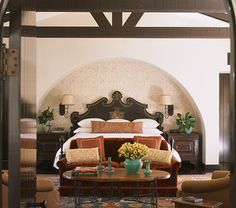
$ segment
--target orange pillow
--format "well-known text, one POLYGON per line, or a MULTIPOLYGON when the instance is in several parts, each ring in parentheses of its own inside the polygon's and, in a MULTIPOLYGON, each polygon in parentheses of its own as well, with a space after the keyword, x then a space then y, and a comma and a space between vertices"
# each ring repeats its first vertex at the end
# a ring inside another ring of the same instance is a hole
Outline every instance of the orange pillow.
POLYGON ((134 142, 136 142, 147 145, 150 148, 156 149, 160 149, 161 144, 162 140, 162 137, 160 136, 134 136, 134 142))
POLYGON ((142 122, 108 122, 96 121, 92 121, 92 133, 142 133, 142 122))
POLYGON ((76 139, 77 147, 80 148, 93 148, 98 147, 99 149, 99 154, 101 154, 102 158, 102 160, 106 160, 104 146, 104 140, 103 136, 97 136, 99 137, 91 138, 78 138, 76 139))

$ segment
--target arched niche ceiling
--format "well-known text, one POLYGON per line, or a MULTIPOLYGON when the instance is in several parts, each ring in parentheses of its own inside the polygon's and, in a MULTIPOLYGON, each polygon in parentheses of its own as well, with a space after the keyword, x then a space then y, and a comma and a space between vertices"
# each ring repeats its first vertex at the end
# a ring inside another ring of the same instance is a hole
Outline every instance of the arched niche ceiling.
POLYGON ((176 129, 175 117, 178 112, 182 113, 189 112, 195 115, 197 120, 196 124, 195 131, 202 132, 203 127, 199 111, 196 105, 186 89, 174 78, 163 70, 155 66, 139 60, 124 58, 110 58, 92 62, 77 68, 71 73, 66 76, 62 79, 58 81, 45 98, 39 110, 41 111, 45 109, 49 106, 54 109, 54 120, 51 124, 55 127, 60 127, 69 128, 71 126, 69 117, 68 120, 59 114, 59 104, 64 94, 74 94, 76 104, 69 107, 69 111, 71 112, 76 110, 83 114, 86 110, 86 105, 93 102, 102 97, 110 97, 113 91, 118 90, 123 94, 123 98, 132 97, 142 103, 148 104, 148 111, 151 113, 158 111, 164 112, 164 106, 159 105, 159 99, 162 94, 171 95, 174 105, 174 115, 164 120, 164 126, 165 130, 176 129))

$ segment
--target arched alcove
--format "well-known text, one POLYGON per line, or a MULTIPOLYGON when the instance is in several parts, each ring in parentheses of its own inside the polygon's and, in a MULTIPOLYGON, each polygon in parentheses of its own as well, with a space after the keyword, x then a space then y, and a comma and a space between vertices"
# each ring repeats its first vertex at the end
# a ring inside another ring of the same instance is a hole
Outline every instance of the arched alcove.
POLYGON ((162 69, 158 67, 140 60, 125 58, 109 58, 105 59, 97 60, 75 68, 74 71, 66 75, 60 80, 57 81, 45 97, 39 110, 43 110, 49 106, 54 109, 55 114, 54 116, 55 120, 51 123, 55 127, 62 127, 69 129, 71 120, 59 115, 59 104, 61 101, 63 94, 73 94, 75 98, 75 105, 70 107, 69 111, 71 112, 76 110, 82 113, 86 111, 86 104, 91 103, 102 97, 109 97, 113 91, 118 90, 123 94, 124 100, 128 97, 132 97, 143 103, 148 104, 148 111, 151 113, 158 111, 164 112, 164 106, 161 106, 159 102, 160 96, 163 94, 171 95, 174 105, 174 116, 165 119, 163 126, 164 126, 165 131, 178 128, 175 122, 175 115, 180 112, 181 113, 189 112, 195 115, 197 122, 194 130, 201 133, 204 133, 204 125, 198 108, 188 91, 173 77, 162 69))

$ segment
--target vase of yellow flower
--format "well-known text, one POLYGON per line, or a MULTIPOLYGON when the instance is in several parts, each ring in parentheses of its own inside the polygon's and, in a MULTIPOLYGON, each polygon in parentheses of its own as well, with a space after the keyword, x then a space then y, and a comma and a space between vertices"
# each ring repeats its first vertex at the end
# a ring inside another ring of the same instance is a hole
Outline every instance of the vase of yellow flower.
POLYGON ((143 164, 141 159, 147 154, 148 148, 147 146, 143 144, 137 143, 136 142, 132 144, 128 142, 123 144, 122 145, 118 150, 119 156, 120 157, 124 157, 125 159, 124 165, 126 169, 126 171, 130 174, 137 174, 142 167, 142 163, 143 164))

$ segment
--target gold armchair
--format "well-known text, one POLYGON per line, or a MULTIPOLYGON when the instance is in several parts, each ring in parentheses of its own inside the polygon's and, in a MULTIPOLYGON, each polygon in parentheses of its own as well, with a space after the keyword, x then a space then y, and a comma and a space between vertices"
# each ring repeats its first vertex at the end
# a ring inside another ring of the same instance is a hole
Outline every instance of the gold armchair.
MULTIPOLYGON (((51 180, 47 178, 38 176, 36 180, 36 190, 35 201, 38 202, 47 201, 47 207, 50 208, 56 208, 63 204, 63 202, 64 201, 60 200, 60 195, 58 191, 59 190, 56 190, 52 181, 53 180, 51 180)), ((5 169, 3 172, 2 170, 2 207, 7 208, 8 208, 8 173, 5 169)))
POLYGON ((217 170, 212 173, 212 179, 210 180, 194 180, 184 181, 181 186, 181 190, 178 191, 177 195, 178 197, 185 196, 192 196, 199 197, 205 199, 223 202, 223 208, 229 208, 229 204, 230 186, 230 173, 229 171, 217 170))

